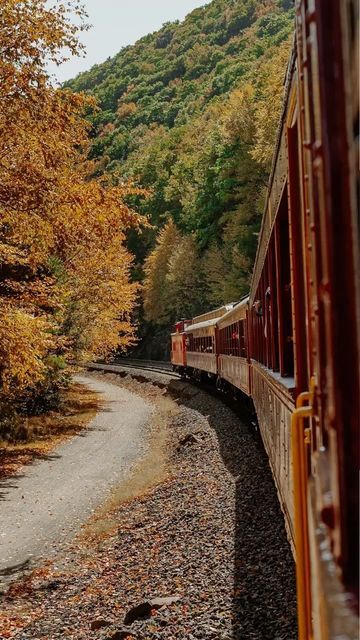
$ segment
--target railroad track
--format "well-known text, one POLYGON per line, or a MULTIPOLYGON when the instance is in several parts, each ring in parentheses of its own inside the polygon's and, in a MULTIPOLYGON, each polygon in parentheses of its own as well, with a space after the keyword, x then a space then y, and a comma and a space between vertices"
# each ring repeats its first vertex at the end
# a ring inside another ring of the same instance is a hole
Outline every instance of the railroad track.
MULTIPOLYGON (((170 377, 178 380, 182 379, 180 375, 172 370, 172 364, 169 362, 146 360, 126 359, 120 359, 109 364, 104 362, 90 363, 86 366, 90 370, 96 370, 119 373, 127 369, 133 369, 165 374, 170 377)), ((241 396, 241 399, 230 394, 223 393, 216 389, 215 385, 202 381, 197 381, 192 378, 187 378, 187 382, 218 398, 222 402, 228 406, 244 421, 250 424, 255 430, 259 434, 257 422, 252 405, 247 400, 245 396, 241 396)))
POLYGON ((135 369, 165 374, 178 379, 180 376, 172 370, 172 366, 170 362, 155 361, 149 360, 119 359, 119 360, 112 362, 111 364, 103 362, 89 363, 87 366, 88 369, 113 372, 117 372, 122 369, 135 369))

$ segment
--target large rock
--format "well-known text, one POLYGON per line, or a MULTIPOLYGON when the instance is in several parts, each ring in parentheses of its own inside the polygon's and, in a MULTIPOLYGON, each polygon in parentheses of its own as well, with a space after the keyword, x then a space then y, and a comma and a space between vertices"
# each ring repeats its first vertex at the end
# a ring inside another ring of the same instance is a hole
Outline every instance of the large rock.
POLYGON ((151 617, 151 611, 152 607, 150 601, 146 601, 137 605, 129 610, 126 614, 124 620, 124 624, 131 625, 135 620, 139 620, 151 617))
POLYGON ((158 610, 170 605, 180 600, 179 596, 168 596, 166 597, 158 597, 151 600, 142 602, 129 610, 126 614, 124 620, 124 624, 131 625, 134 621, 149 618, 151 615, 153 609, 158 610))
POLYGON ((111 622, 107 620, 103 619, 95 619, 97 620, 93 620, 90 625, 90 629, 93 631, 95 631, 105 627, 110 626, 111 622))
POLYGON ((179 445, 177 449, 179 451, 184 447, 188 445, 200 444, 201 440, 195 435, 191 433, 189 434, 188 434, 179 441, 179 445))
POLYGON ((166 597, 159 597, 154 599, 150 601, 152 609, 159 609, 163 607, 168 606, 180 600, 180 596, 170 596, 166 597))

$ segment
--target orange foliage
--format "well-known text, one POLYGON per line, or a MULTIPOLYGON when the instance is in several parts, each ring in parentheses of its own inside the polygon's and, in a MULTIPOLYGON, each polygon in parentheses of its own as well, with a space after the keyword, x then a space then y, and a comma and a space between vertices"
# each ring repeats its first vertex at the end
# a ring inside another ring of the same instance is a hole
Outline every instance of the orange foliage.
POLYGON ((119 119, 124 119, 132 115, 137 111, 137 107, 135 103, 133 102, 129 102, 131 103, 120 103, 117 111, 117 115, 119 119))
POLYGON ((83 21, 84 15, 80 6, 74 1, 65 6, 58 1, 50 11, 46 0, 2 0, 0 16, 0 251, 1 269, 0 296, 0 382, 2 393, 10 396, 36 384, 46 377, 53 356, 64 358, 100 355, 104 356, 111 350, 129 344, 133 339, 131 312, 135 303, 137 286, 130 283, 129 274, 132 259, 124 246, 125 230, 144 221, 123 202, 126 196, 137 191, 129 186, 111 186, 88 178, 91 169, 85 159, 87 148, 87 124, 83 117, 86 111, 96 107, 90 98, 51 87, 46 70, 46 60, 61 62, 64 48, 74 54, 82 50, 76 39, 77 28, 70 21, 74 13, 83 21))

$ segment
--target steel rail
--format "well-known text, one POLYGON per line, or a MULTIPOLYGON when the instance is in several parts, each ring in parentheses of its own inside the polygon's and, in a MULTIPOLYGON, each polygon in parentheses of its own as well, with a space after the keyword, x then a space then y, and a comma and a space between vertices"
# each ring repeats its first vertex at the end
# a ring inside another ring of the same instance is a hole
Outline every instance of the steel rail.
POLYGON ((110 363, 95 362, 95 363, 91 362, 84 366, 88 369, 97 370, 101 370, 115 373, 122 369, 134 369, 164 374, 171 377, 180 378, 180 375, 171 370, 171 363, 158 361, 126 360, 122 361, 117 361, 110 363))

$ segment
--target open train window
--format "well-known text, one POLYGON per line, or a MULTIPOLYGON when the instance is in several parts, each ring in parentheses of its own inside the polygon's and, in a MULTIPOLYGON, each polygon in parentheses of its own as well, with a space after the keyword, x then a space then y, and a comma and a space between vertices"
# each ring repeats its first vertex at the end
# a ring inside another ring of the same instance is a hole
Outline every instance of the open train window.
POLYGON ((274 372, 279 372, 279 344, 278 321, 277 289, 276 266, 275 237, 273 233, 270 241, 267 260, 268 272, 268 280, 269 284, 267 290, 266 301, 268 316, 268 333, 270 341, 270 349, 271 367, 274 372))
POLYGON ((241 320, 239 323, 239 327, 240 345, 240 356, 246 358, 247 354, 246 343, 246 325, 245 320, 241 320))
POLYGON ((289 180, 288 189, 290 205, 292 279, 295 291, 293 312, 295 319, 294 338, 295 377, 297 394, 308 389, 308 361, 307 347, 308 341, 306 333, 306 297, 305 266, 302 245, 302 239, 305 234, 305 230, 302 215, 301 196, 300 191, 301 179, 299 163, 299 149, 297 120, 294 125, 288 128, 287 132, 288 146, 289 180))
MULTIPOLYGON (((252 311, 252 318, 254 341, 252 348, 255 359, 270 369, 277 371, 278 331, 276 310, 277 308, 276 289, 277 291, 275 272, 271 278, 269 264, 270 252, 265 260, 263 271, 260 280, 252 311)), ((246 337, 244 332, 243 343, 244 341, 244 352, 246 357, 246 337)), ((273 243, 270 243, 269 251, 273 243)))
POLYGON ((290 253, 289 216, 287 198, 287 193, 285 188, 282 196, 275 226, 276 268, 277 289, 278 323, 279 359, 280 374, 284 377, 294 377, 294 372, 293 323, 292 314, 292 295, 291 286, 290 253))
POLYGON ((188 351, 192 352, 203 353, 214 353, 214 336, 200 336, 194 337, 191 333, 189 340, 189 346, 188 351))
POLYGON ((220 331, 220 352, 225 355, 229 355, 237 357, 247 357, 246 338, 246 331, 245 320, 240 320, 226 327, 220 331))

